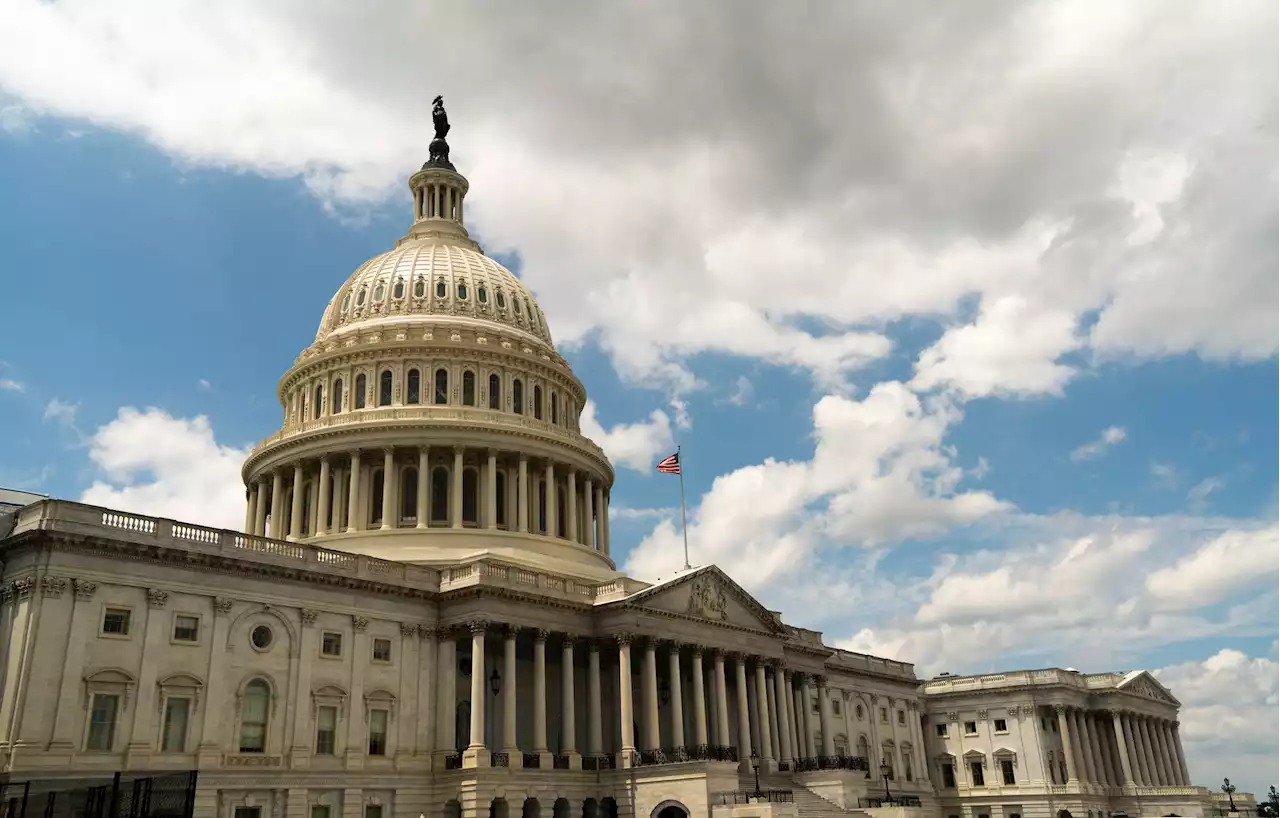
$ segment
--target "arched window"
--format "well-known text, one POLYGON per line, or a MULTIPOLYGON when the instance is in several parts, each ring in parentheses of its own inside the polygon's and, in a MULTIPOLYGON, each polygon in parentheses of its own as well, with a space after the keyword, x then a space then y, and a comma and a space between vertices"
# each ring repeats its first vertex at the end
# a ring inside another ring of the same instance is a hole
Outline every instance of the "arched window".
POLYGON ((533 411, 535 419, 541 420, 543 416, 542 398, 543 398, 541 386, 535 384, 533 394, 533 411))
POLYGON ((540 533, 547 534, 546 504, 547 486, 545 481, 539 481, 537 494, 538 498, 536 518, 537 518, 536 530, 540 533))
POLYGON ((323 385, 317 385, 315 389, 315 397, 313 403, 315 418, 320 418, 322 414, 323 402, 323 385))
POLYGON ((354 406, 358 409, 365 408, 366 404, 367 384, 367 380, 365 374, 361 374, 356 377, 355 384, 354 406))
POLYGON ((362 288, 358 293, 356 303, 357 307, 363 306, 365 302, 366 296, 366 290, 362 288))
POLYGON ((375 285, 374 295, 373 297, 375 302, 380 302, 383 300, 385 293, 385 286, 384 282, 380 281, 375 285))
POLYGON ((383 470, 379 468, 372 471, 371 476, 369 517, 370 523, 381 523, 383 519, 383 470))
POLYGON ((505 310, 506 306, 506 301, 504 293, 499 289, 496 294, 496 299, 497 305, 500 310, 505 310))
POLYGON ((496 514, 497 525, 502 528, 507 528, 507 487, 506 475, 504 471, 499 470, 496 475, 496 495, 497 499, 496 514))
POLYGON ((260 679, 254 679, 247 684, 242 695, 239 751, 243 753, 247 752, 260 753, 265 751, 267 727, 269 722, 270 689, 266 682, 260 679))
POLYGON ((438 405, 444 405, 448 403, 448 370, 441 368, 436 370, 434 378, 435 384, 434 399, 434 403, 438 405))
POLYGON ((457 292, 457 299, 466 301, 468 297, 468 291, 465 283, 458 283, 456 290, 457 292))
POLYGON ((488 304, 488 296, 486 288, 482 285, 477 288, 477 295, 478 301, 482 304, 488 304))
POLYGON ((490 409, 497 410, 501 410, 501 378, 496 374, 489 375, 489 389, 488 404, 490 409))
POLYGON ((462 397, 463 405, 470 406, 474 406, 476 401, 475 390, 476 392, 475 375, 473 372, 468 370, 463 372, 462 397))
POLYGON ((556 393, 552 392, 550 395, 550 401, 551 421, 554 425, 559 423, 559 416, 558 407, 559 401, 556 393))
POLYGON ((302 488, 302 509, 301 528, 299 532, 294 534, 298 537, 306 537, 310 531, 311 492, 313 487, 312 483, 306 483, 302 488))
POLYGON ((442 298, 446 297, 447 293, 447 286, 443 280, 438 280, 436 287, 436 295, 438 298, 442 298))
POLYGON ((417 469, 411 467, 405 469, 402 475, 401 488, 401 518, 416 521, 417 517, 417 498, 418 476, 417 469))
POLYGON ((448 523, 448 494, 449 484, 448 471, 443 467, 437 467, 431 473, 431 511, 430 522, 435 523, 448 523))
POLYGON ((420 403, 421 386, 421 378, 419 370, 414 368, 409 370, 407 377, 407 389, 406 404, 416 404, 420 403))
POLYGON ((563 486, 559 486, 556 492, 557 513, 556 514, 556 536, 563 538, 567 537, 566 528, 567 519, 566 502, 566 492, 563 486))
POLYGON ((380 374, 379 395, 378 406, 390 406, 392 402, 393 386, 393 377, 390 370, 385 370, 380 374))
POLYGON ((512 396, 514 413, 519 414, 524 414, 523 397, 523 385, 520 379, 513 380, 513 389, 512 396))
POLYGON ((344 383, 342 379, 338 378, 334 383, 332 394, 332 409, 331 414, 338 414, 342 411, 344 383))
POLYGON ((463 474, 463 485, 462 508, 464 523, 478 523, 478 472, 473 469, 466 469, 463 474))
POLYGON ((395 283, 393 291, 394 298, 399 299, 403 298, 405 290, 405 285, 403 279, 398 278, 395 283))
POLYGON ((414 290, 414 296, 418 298, 424 297, 425 293, 425 282, 422 278, 415 281, 414 290))

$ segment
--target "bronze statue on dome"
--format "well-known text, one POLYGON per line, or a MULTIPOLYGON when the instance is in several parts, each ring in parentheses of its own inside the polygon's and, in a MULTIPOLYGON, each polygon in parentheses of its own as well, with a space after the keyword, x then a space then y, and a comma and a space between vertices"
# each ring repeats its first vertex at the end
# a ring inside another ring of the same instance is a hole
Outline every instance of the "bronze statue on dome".
POLYGON ((449 148, 446 137, 450 129, 447 113, 444 107, 442 96, 437 95, 432 102, 432 118, 435 134, 429 146, 429 159, 424 165, 424 169, 428 167, 442 167, 451 170, 456 170, 449 160, 449 148))

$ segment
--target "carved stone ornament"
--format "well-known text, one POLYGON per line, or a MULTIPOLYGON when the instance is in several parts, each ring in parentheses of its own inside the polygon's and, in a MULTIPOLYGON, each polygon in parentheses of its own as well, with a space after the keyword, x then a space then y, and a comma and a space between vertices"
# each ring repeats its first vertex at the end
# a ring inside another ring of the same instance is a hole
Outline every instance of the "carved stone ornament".
POLYGON ((74 579, 72 583, 75 595, 77 599, 86 600, 91 599, 95 593, 98 587, 96 583, 90 581, 78 579, 74 579))
POLYGON ((364 632, 367 628, 369 624, 369 619, 364 617, 353 616, 352 621, 353 630, 356 632, 364 632))
POLYGON ((147 593, 148 603, 151 608, 159 609, 164 608, 168 601, 169 594, 163 590, 153 589, 148 589, 147 593))
POLYGON ((317 611, 309 609, 300 609, 299 612, 301 622, 304 627, 310 627, 316 622, 318 615, 317 611))
POLYGON ((947 719, 950 721, 958 721, 959 717, 958 712, 947 712, 947 719))
POLYGON ((48 575, 41 577, 41 586, 43 597, 59 598, 67 587, 68 581, 64 578, 48 575))
POLYGON ((433 626, 424 624, 420 624, 418 627, 418 631, 420 638, 427 640, 433 640, 437 637, 439 632, 437 628, 433 626))
POLYGON ((214 607, 216 615, 226 615, 230 613, 234 604, 234 600, 224 597, 217 597, 214 601, 214 607))
POLYGON ((20 600, 27 599, 30 595, 36 581, 29 577, 13 581, 10 586, 15 599, 20 600))
POLYGON ((727 600, 725 592, 720 583, 710 576, 704 576, 694 580, 692 584, 688 613, 708 619, 722 621, 727 620, 727 600))
POLYGON ((985 722, 988 718, 988 711, 984 709, 977 711, 977 720, 985 722))
POLYGON ((400 623, 399 628, 403 637, 414 637, 418 635, 419 627, 416 623, 400 623))

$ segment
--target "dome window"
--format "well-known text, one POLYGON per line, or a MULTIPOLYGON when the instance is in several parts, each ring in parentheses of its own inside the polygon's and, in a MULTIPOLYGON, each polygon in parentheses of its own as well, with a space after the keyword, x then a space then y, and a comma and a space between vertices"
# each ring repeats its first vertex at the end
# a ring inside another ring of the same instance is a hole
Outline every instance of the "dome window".
POLYGON ((513 308, 516 315, 521 315, 520 299, 515 297, 512 302, 513 308))
POLYGON ((500 310, 506 310, 506 300, 503 293, 500 289, 496 294, 496 301, 497 305, 500 310))
POLYGON ((488 303, 488 296, 486 288, 483 286, 479 286, 477 290, 477 296, 479 303, 484 304, 488 303))
POLYGON ((380 281, 379 281, 375 287, 373 298, 374 302, 382 302, 385 296, 385 283, 380 281))
POLYGON ((383 521, 384 491, 384 469, 378 468, 371 473, 369 513, 368 524, 379 524, 383 521))
POLYGON ((521 380, 517 378, 513 382, 512 392, 513 410, 515 414, 524 414, 523 399, 523 385, 521 380))
POLYGON ((542 401, 543 395, 541 386, 535 385, 533 393, 533 410, 535 419, 541 420, 543 416, 542 401))
POLYGON ((449 476, 445 467, 437 466, 431 474, 430 522, 444 524, 448 522, 449 476))
POLYGON ((420 403, 420 396, 421 390, 420 379, 421 381, 420 372, 417 368, 409 369, 407 377, 407 389, 406 404, 416 404, 420 403))
POLYGON ((538 325, 537 312, 526 299, 526 305, 531 324, 536 328, 538 325))
POLYGON ((501 378, 496 374, 489 375, 489 408, 493 410, 501 410, 501 378))
POLYGON ((476 380, 474 372, 468 370, 463 373, 462 386, 462 404, 468 406, 475 406, 476 402, 476 380))
POLYGON ((405 287, 403 279, 397 279, 393 289, 393 295, 395 299, 403 299, 405 292, 405 287))
POLYGON ((435 376, 435 386, 434 403, 438 405, 446 405, 448 402, 448 372, 445 368, 436 369, 435 376))
POLYGON ((553 392, 550 396, 551 423, 555 424, 559 424, 558 401, 557 395, 553 392))
POLYGON ((349 292, 345 296, 342 303, 341 311, 344 315, 349 309, 351 301, 351 296, 349 292))
POLYGON ((341 413, 343 401, 343 392, 344 384, 343 379, 339 378, 334 382, 332 393, 332 409, 331 414, 337 415, 341 413))
POLYGON ((363 373, 356 377, 355 384, 354 403, 355 409, 363 409, 366 405, 366 398, 367 378, 363 373))
POLYGON ((445 298, 447 295, 447 286, 443 280, 439 280, 436 285, 436 296, 439 298, 445 298))
POLYGON ((423 279, 419 279, 415 282, 414 289, 414 297, 421 298, 425 296, 425 282, 423 279))
POLYGON ((467 284, 460 282, 457 286, 457 299, 465 301, 468 297, 467 284))
POLYGON ((478 524, 478 505, 479 485, 478 474, 475 469, 464 469, 462 487, 462 511, 463 523, 478 524))
POLYGON ((366 296, 366 291, 362 288, 357 295, 356 304, 357 307, 361 307, 364 305, 366 296))
POLYGON ((390 406, 392 402, 393 384, 393 377, 390 370, 385 370, 380 374, 378 406, 390 406))
POLYGON ((317 385, 315 389, 315 398, 313 403, 314 409, 314 417, 317 419, 321 417, 323 405, 323 385, 317 385))

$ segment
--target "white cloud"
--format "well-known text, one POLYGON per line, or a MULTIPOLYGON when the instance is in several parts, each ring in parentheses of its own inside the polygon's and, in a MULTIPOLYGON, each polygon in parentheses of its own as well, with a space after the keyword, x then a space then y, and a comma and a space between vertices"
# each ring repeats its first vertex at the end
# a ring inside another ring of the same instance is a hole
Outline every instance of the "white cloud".
POLYGON ((1202 480, 1191 488, 1188 492, 1187 499, 1189 506, 1193 511, 1200 512, 1207 508, 1209 495, 1225 487, 1226 483, 1225 477, 1210 477, 1202 480))
POLYGON ((110 423, 100 426, 89 438, 89 457, 102 474, 81 496, 82 502, 211 526, 239 530, 244 522, 245 496, 239 470, 249 451, 219 444, 205 415, 189 419, 176 418, 161 409, 151 408, 142 411, 124 406, 110 423))
POLYGON ((1145 586, 1148 594, 1167 608, 1195 608, 1217 603, 1234 594, 1250 591, 1260 584, 1275 585, 1275 574, 1280 568, 1280 544, 1277 527, 1267 529, 1225 532, 1189 555, 1169 566, 1155 571, 1147 576, 1145 586))
POLYGON ((596 420, 596 406, 590 399, 584 406, 579 418, 581 432, 600 446, 614 464, 645 473, 651 471, 659 456, 674 447, 670 418, 660 410, 654 409, 646 420, 628 424, 622 423, 606 429, 596 420))
POLYGON ((754 388, 752 382, 745 376, 739 376, 735 382, 733 391, 727 399, 728 404, 739 406, 743 406, 748 404, 752 401, 754 394, 754 388))
POLYGON ((5 379, 0 379, 0 391, 12 391, 20 393, 25 392, 25 385, 22 383, 16 380, 4 378, 5 379))
POLYGON ((1112 447, 1126 439, 1127 433, 1123 427, 1112 426, 1103 430, 1098 439, 1090 443, 1081 446, 1073 450, 1070 455, 1070 459, 1074 461, 1084 461, 1098 458, 1112 447))
POLYGON ((202 378, 197 381, 197 388, 199 391, 206 392, 212 391, 212 385, 209 380, 202 378))
POLYGON ((11 104, 7 105, 0 105, 0 130, 11 135, 21 135, 29 133, 35 130, 34 119, 30 110, 21 105, 11 104))
POLYGON ((43 411, 43 420, 52 421, 63 424, 72 424, 75 420, 79 405, 53 398, 48 401, 43 411))

